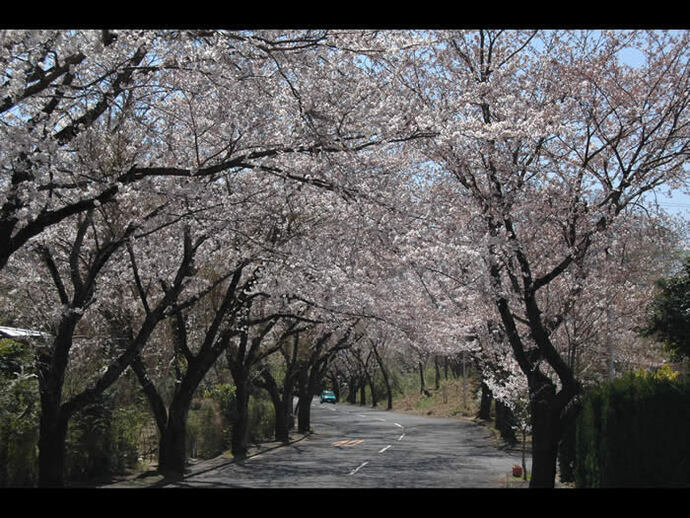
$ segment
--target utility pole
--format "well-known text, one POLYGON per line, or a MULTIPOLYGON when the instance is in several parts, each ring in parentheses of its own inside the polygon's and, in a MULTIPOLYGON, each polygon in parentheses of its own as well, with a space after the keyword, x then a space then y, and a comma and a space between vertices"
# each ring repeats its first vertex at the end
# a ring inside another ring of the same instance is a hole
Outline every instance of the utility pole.
POLYGON ((466 399, 467 385, 466 360, 465 351, 463 349, 462 353, 462 373, 463 381, 462 385, 463 389, 463 411, 467 411, 467 403, 466 399))
POLYGON ((611 381, 615 378, 614 357, 613 332, 613 298, 609 296, 608 313, 607 338, 608 345, 609 361, 609 378, 611 381))

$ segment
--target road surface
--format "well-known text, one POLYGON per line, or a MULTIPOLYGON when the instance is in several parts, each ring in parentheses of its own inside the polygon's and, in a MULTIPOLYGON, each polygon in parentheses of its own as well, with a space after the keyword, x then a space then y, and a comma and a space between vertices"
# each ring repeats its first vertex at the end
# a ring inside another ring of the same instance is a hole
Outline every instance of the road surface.
POLYGON ((300 441, 236 462, 177 481, 164 487, 223 488, 503 488, 512 466, 521 462, 519 452, 508 452, 497 449, 489 431, 474 422, 411 415, 344 404, 321 404, 316 397, 312 405, 312 434, 300 441))

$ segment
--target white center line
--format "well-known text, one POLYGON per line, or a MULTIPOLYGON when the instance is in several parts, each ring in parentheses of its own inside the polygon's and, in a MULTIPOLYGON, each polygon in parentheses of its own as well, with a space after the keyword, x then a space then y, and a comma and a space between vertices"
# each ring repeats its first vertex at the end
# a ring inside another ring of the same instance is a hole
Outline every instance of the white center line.
POLYGON ((387 446, 381 449, 378 453, 382 453, 386 451, 387 449, 391 448, 392 445, 387 445, 387 446))
POLYGON ((368 462, 365 462, 350 472, 349 475, 353 475, 358 472, 361 468, 368 464, 368 462))

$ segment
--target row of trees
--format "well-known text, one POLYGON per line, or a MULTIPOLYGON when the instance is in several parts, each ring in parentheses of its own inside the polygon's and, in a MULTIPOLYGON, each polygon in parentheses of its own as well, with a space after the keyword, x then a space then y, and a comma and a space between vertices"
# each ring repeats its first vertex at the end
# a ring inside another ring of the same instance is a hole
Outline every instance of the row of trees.
MULTIPOLYGON (((571 31, 108 31, 3 31, 0 49, 4 70, 0 85, 0 275, 3 315, 9 324, 45 332, 37 347, 35 370, 40 384, 39 484, 46 486, 63 484, 64 440, 70 418, 132 370, 142 386, 160 433, 159 467, 168 473, 184 470, 184 425, 195 390, 218 359, 225 355, 235 384, 239 409, 246 409, 250 379, 271 392, 282 439, 292 386, 306 399, 315 393, 340 349, 362 343, 380 365, 383 346, 423 358, 465 352, 481 365, 494 396, 509 401, 527 391, 533 436, 533 487, 554 485, 557 447, 565 425, 577 411, 582 384, 595 377, 602 358, 611 359, 612 336, 628 344, 615 358, 633 363, 652 353, 635 332, 655 277, 664 272, 679 235, 662 215, 642 209, 645 194, 661 186, 677 187, 686 182, 688 77, 687 33, 571 31), (644 57, 634 66, 621 61, 621 52, 634 47, 644 57), (282 357, 281 377, 272 370, 282 357)), ((232 452, 246 452, 246 419, 241 410, 232 452)), ((308 405, 300 405, 300 429, 308 429, 308 405)))

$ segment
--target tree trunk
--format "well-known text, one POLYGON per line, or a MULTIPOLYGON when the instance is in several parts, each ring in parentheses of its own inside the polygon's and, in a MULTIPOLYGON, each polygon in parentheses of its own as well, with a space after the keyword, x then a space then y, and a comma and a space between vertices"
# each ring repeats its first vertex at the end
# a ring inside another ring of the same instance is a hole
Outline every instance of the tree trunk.
POLYGON ((524 427, 522 430, 522 447, 521 451, 522 455, 521 457, 521 461, 523 472, 523 480, 527 481, 527 477, 526 454, 526 440, 527 432, 524 427))
POLYGON ((372 408, 376 408, 378 405, 378 399, 376 393, 374 379, 374 377, 368 374, 367 375, 367 380, 369 384, 371 394, 372 402, 372 408))
POLYGON ((340 384, 338 380, 338 376, 336 375, 332 375, 334 376, 330 376, 331 380, 332 387, 336 398, 336 402, 341 400, 341 395, 340 384))
POLYGON ((393 406, 392 397, 392 390, 388 373, 379 354, 375 344, 374 344, 372 348, 377 362, 381 371, 386 389, 387 397, 387 409, 391 410, 393 406))
POLYGON ((495 406, 495 422, 496 428, 500 433, 502 438, 511 444, 517 443, 517 439, 514 432, 515 418, 513 412, 509 407, 500 401, 497 400, 495 406))
POLYGON ((385 380, 387 395, 387 410, 392 410, 393 406, 393 398, 392 389, 390 385, 390 381, 386 378, 385 380))
POLYGON ((169 476, 176 476, 181 475, 185 472, 186 452, 186 424, 189 405, 179 402, 172 405, 169 411, 167 424, 161 435, 159 447, 159 454, 158 471, 163 474, 169 476))
POLYGON ((297 411, 298 417, 298 432, 304 434, 310 432, 310 399, 305 396, 300 395, 299 398, 297 411))
MULTIPOLYGON (((525 293, 525 303, 531 336, 537 345, 537 349, 526 350, 517 330, 516 322, 505 298, 497 299, 497 307, 501 315, 505 331, 521 370, 528 378, 532 431, 532 475, 530 487, 539 488, 553 488, 555 484, 559 443, 561 438, 563 428, 561 419, 566 419, 564 410, 568 409, 569 414, 577 411, 576 398, 581 389, 570 368, 562 359, 550 340, 549 335, 542 322, 534 290, 525 293), (560 380, 561 388, 558 395, 553 382, 540 371, 539 362, 544 359, 555 370, 560 380)), ((497 279, 498 271, 494 264, 492 273, 497 279)))
POLYGON ((492 398, 492 394, 490 390, 483 381, 481 387, 481 396, 479 412, 477 417, 484 420, 490 420, 491 416, 490 414, 492 398))
POLYGON ((278 406, 276 407, 275 422, 275 440, 285 443, 289 442, 290 418, 289 406, 286 400, 277 401, 278 406))
POLYGON ((160 436, 158 454, 158 471, 166 476, 175 477, 184 474, 186 459, 186 421, 194 389, 191 385, 189 371, 181 381, 168 410, 163 400, 147 373, 143 362, 140 356, 136 356, 131 366, 136 375, 153 413, 160 436))
POLYGON ((289 440, 291 405, 291 394, 287 391, 283 391, 282 398, 278 392, 272 399, 275 410, 275 421, 274 430, 275 440, 286 444, 289 440))
POLYGON ((276 441, 280 441, 285 443, 289 441, 290 417, 292 406, 291 397, 292 399, 292 391, 286 375, 286 379, 283 385, 282 394, 275 379, 272 375, 269 370, 265 369, 261 372, 262 381, 257 380, 256 383, 268 392, 274 408, 275 418, 274 433, 276 441))
POLYGON ((72 345, 72 337, 78 321, 77 317, 63 319, 60 323, 57 335, 53 343, 52 352, 40 352, 37 356, 41 410, 39 429, 38 483, 39 487, 64 487, 65 444, 69 420, 72 414, 65 411, 61 402, 64 378, 68 362, 69 352, 72 345))
POLYGON ((418 367, 419 365, 420 385, 420 394, 425 392, 425 391, 424 368, 423 363, 419 361, 418 367))
POLYGON ((545 384, 530 391, 530 403, 532 422, 532 477, 530 483, 530 488, 553 488, 555 483, 558 449, 561 433, 561 424, 560 419, 561 409, 556 400, 554 386, 545 384))
POLYGON ((249 424, 249 390, 248 377, 244 374, 240 375, 233 375, 236 386, 237 417, 232 429, 231 450, 234 457, 242 459, 246 457, 248 449, 247 445, 249 424))
POLYGON ((355 404, 356 402, 357 385, 357 381, 355 377, 350 378, 349 390, 347 400, 349 404, 355 404))
POLYGON ((38 446, 39 450, 38 462, 39 466, 38 481, 39 487, 59 488, 64 486, 65 443, 67 434, 69 417, 62 412, 57 405, 49 405, 43 404, 40 417, 38 446))
POLYGON ((562 421, 562 436, 559 445, 559 473, 561 482, 575 482, 575 475, 574 471, 575 467, 576 429, 576 425, 574 421, 562 421))
POLYGON ((434 356, 435 379, 435 390, 439 390, 440 388, 440 379, 441 378, 440 371, 440 367, 438 361, 438 356, 434 356))

